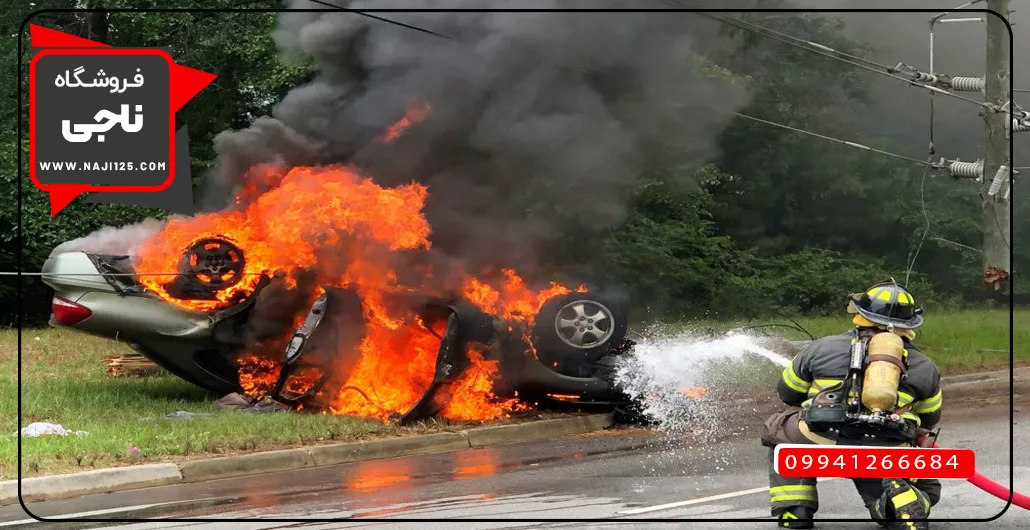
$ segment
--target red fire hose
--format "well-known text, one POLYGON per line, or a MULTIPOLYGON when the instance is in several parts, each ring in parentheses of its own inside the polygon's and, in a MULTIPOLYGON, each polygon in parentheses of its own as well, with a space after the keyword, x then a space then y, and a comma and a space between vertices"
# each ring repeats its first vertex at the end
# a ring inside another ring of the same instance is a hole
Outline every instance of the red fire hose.
MULTIPOLYGON (((971 484, 988 493, 1003 500, 1007 500, 1010 494, 1010 490, 979 473, 975 473, 972 477, 968 479, 971 484)), ((1013 504, 1025 509, 1030 510, 1030 497, 1017 492, 1011 492, 1013 504)), ((933 442, 932 448, 940 448, 937 444, 933 442)))

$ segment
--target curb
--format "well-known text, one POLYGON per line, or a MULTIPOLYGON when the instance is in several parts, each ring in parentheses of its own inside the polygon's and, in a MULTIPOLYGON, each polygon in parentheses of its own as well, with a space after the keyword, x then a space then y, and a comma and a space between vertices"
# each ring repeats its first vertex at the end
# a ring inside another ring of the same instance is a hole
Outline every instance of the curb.
MULTIPOLYGON (((77 495, 164 485, 181 482, 182 476, 177 465, 168 463, 127 467, 101 469, 72 474, 29 478, 22 480, 22 491, 26 501, 32 497, 41 498, 54 498, 72 490, 77 495)), ((12 504, 18 501, 18 480, 10 480, 0 483, 0 504, 12 504)))
MULTIPOLYGON (((101 469, 71 474, 29 478, 21 480, 22 498, 24 502, 60 499, 96 493, 104 493, 181 483, 187 483, 365 461, 535 441, 602 430, 615 424, 613 414, 596 414, 507 425, 481 427, 461 431, 270 451, 184 462, 101 469)), ((18 479, 0 482, 0 506, 18 503, 18 479)))
MULTIPOLYGON (((1007 383, 1010 373, 1009 369, 1000 371, 968 374, 942 378, 942 389, 946 389, 953 386, 973 382, 990 381, 1007 383)), ((1030 379, 1030 367, 1021 367, 1011 371, 1014 388, 1030 379)))
MULTIPOLYGON (((482 427, 454 432, 278 450, 184 462, 101 469, 71 474, 28 478, 21 481, 22 499, 26 502, 67 498, 96 493, 103 493, 284 471, 365 461, 544 440, 602 430, 614 424, 613 414, 598 414, 516 424, 482 427)), ((941 385, 951 399, 987 393, 1008 393, 1009 370, 993 372, 944 377, 941 385)), ((18 503, 18 479, 0 482, 0 506, 18 503)), ((1013 392, 1030 394, 1030 367, 1013 370, 1013 392)), ((747 398, 733 401, 739 404, 765 402, 763 398, 747 398)))

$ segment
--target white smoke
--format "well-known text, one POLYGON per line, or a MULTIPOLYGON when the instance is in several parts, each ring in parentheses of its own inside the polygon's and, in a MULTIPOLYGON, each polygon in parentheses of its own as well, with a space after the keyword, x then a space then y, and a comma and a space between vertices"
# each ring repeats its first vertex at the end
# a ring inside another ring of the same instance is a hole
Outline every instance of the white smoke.
POLYGON ((152 219, 148 219, 138 223, 117 227, 104 227, 86 236, 60 244, 54 249, 53 254, 80 251, 99 254, 120 255, 135 255, 135 251, 138 247, 163 229, 167 221, 152 219))

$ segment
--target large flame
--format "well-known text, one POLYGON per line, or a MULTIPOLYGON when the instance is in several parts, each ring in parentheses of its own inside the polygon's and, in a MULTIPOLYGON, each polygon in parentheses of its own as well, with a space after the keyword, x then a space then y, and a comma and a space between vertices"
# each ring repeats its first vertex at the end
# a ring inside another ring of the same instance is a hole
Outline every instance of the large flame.
MULTIPOLYGON (((295 289, 299 272, 315 273, 321 285, 354 288, 361 300, 366 333, 358 348, 359 356, 340 385, 330 387, 335 394, 319 396, 329 413, 377 418, 385 421, 414 407, 432 381, 439 344, 439 330, 428 330, 416 313, 395 308, 387 302, 387 294, 399 291, 439 292, 443 287, 434 284, 430 273, 418 271, 418 286, 398 281, 399 253, 430 249, 430 227, 422 211, 429 190, 416 183, 394 188, 383 188, 347 166, 297 167, 284 171, 266 166, 251 169, 251 185, 237 192, 237 209, 170 221, 164 230, 141 248, 136 265, 140 280, 147 289, 175 305, 191 310, 212 311, 225 308, 254 292, 262 275, 275 275, 295 289), (179 299, 169 289, 185 250, 198 240, 210 237, 225 238, 244 250, 245 266, 239 281, 210 300, 179 299)), ((471 366, 450 384, 441 408, 443 417, 458 420, 489 420, 527 407, 515 399, 499 399, 492 390, 499 363, 485 358, 478 345, 470 345, 467 354, 471 366)), ((548 298, 572 291, 556 283, 541 292, 530 289, 514 270, 505 270, 498 285, 469 276, 457 289, 480 309, 521 326, 526 334, 533 316, 548 298)), ((277 381, 281 363, 248 353, 240 361, 240 384, 247 394, 256 397, 266 394, 277 381)), ((297 392, 319 377, 313 373, 300 375, 286 386, 297 392)), ((417 114, 402 120, 402 127, 419 118, 417 114)), ((297 322, 303 315, 292 315, 297 322)))

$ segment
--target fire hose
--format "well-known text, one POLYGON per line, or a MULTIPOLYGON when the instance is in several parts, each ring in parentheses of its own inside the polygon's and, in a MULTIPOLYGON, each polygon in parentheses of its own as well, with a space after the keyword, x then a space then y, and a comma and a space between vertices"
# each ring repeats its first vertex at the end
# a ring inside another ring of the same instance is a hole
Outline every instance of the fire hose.
MULTIPOLYGON (((1008 500, 1011 494, 1013 504, 1024 509, 1030 510, 1030 496, 1025 495, 1018 492, 1013 492, 1001 485, 991 480, 978 472, 974 472, 973 476, 966 480, 976 487, 1002 500, 1008 500)), ((933 448, 941 448, 935 441, 930 447, 933 448)))

